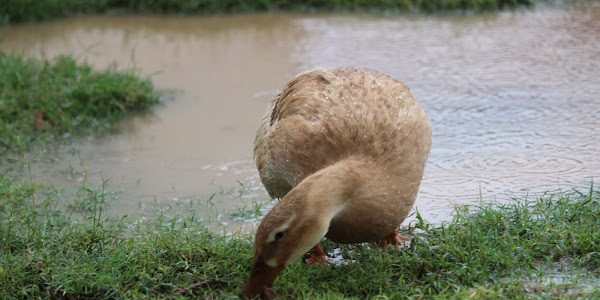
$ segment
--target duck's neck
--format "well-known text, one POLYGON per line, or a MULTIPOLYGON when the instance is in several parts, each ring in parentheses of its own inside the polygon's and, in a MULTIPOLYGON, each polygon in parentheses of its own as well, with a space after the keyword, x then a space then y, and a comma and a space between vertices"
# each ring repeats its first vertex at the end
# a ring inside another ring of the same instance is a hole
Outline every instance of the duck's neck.
POLYGON ((332 219, 341 212, 352 198, 357 188, 363 186, 367 180, 364 171, 369 169, 368 161, 356 158, 350 158, 338 162, 306 177, 302 182, 295 187, 279 202, 273 208, 267 216, 271 219, 285 218, 296 224, 288 230, 298 231, 291 233, 297 238, 292 253, 286 258, 286 264, 303 254, 320 241, 328 232, 332 219))
POLYGON ((369 160, 358 157, 351 157, 340 161, 306 177, 293 191, 305 194, 300 197, 304 207, 308 209, 307 213, 316 215, 321 219, 329 221, 335 217, 353 197, 357 189, 370 181, 370 174, 373 169, 372 164, 369 160))

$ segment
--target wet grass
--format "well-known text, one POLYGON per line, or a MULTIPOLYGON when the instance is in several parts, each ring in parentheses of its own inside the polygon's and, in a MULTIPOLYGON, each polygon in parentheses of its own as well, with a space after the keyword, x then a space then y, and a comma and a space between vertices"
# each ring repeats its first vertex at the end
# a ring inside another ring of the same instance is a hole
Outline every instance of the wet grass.
POLYGON ((0 127, 0 158, 6 152, 14 152, 19 150, 19 142, 28 148, 35 144, 39 145, 62 139, 70 135, 88 134, 100 129, 107 129, 112 122, 133 112, 144 110, 159 102, 159 96, 149 80, 141 78, 132 70, 118 71, 115 66, 102 70, 96 70, 86 63, 78 62, 71 56, 59 56, 51 60, 28 57, 0 52, 0 119, 3 123, 0 127))
POLYGON ((9 24, 28 22, 35 22, 80 14, 120 12, 125 13, 174 14, 212 14, 273 11, 347 11, 408 12, 431 12, 465 10, 476 11, 498 10, 507 8, 526 7, 542 3, 554 3, 557 1, 543 0, 431 0, 427 1, 417 0, 312 0, 305 1, 295 0, 267 0, 261 1, 239 0, 197 0, 193 1, 185 0, 137 0, 133 1, 113 0, 47 0, 43 1, 29 0, 5 0, 0 3, 0 23, 9 24))
MULTIPOLYGON (((341 247, 326 241, 324 245, 327 251, 341 253, 343 263, 309 267, 299 261, 291 264, 276 281, 275 288, 283 298, 313 298, 317 299, 362 298, 392 299, 399 298, 473 298, 477 299, 506 298, 516 299, 577 297, 588 298, 600 297, 600 209, 600 191, 591 188, 583 193, 578 191, 548 193, 536 199, 516 199, 510 204, 483 204, 478 207, 457 206, 452 221, 442 226, 432 226, 419 218, 402 233, 412 237, 410 245, 397 249, 384 249, 368 244, 341 247)), ((30 182, 19 182, 0 175, 0 290, 5 298, 61 298, 70 299, 211 297, 216 298, 236 298, 247 278, 253 252, 252 237, 244 233, 218 234, 207 229, 206 224, 192 213, 184 215, 167 215, 158 209, 152 218, 118 217, 103 216, 102 211, 107 196, 106 181, 94 189, 82 183, 82 198, 92 206, 77 213, 75 208, 61 212, 55 208, 62 196, 55 188, 30 182)))

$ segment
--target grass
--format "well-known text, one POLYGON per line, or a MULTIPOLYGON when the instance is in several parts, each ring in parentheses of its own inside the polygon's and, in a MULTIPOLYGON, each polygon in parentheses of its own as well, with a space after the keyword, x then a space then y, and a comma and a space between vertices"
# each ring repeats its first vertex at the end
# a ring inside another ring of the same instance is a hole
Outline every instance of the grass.
POLYGON ((9 24, 28 22, 35 22, 81 14, 114 12, 164 14, 206 14, 275 11, 310 11, 314 10, 325 11, 380 11, 429 12, 459 10, 471 10, 476 11, 497 10, 507 8, 526 7, 540 3, 551 3, 555 1, 543 0, 392 0, 310 0, 306 1, 294 0, 264 0, 260 1, 248 0, 143 0, 126 1, 120 0, 47 0, 43 1, 31 0, 5 0, 0 3, 0 23, 9 24))
POLYGON ((0 127, 0 158, 6 152, 14 152, 19 150, 19 142, 29 149, 34 144, 44 144, 74 134, 88 134, 99 129, 106 129, 110 123, 135 111, 144 110, 159 102, 159 96, 154 90, 153 85, 149 80, 138 77, 133 70, 117 71, 115 65, 102 71, 97 70, 85 63, 78 63, 72 56, 59 56, 51 60, 28 57, 0 52, 0 119, 3 123, 0 127))
MULTIPOLYGON (((409 245, 399 249, 384 249, 368 244, 339 247, 330 242, 323 243, 327 251, 340 251, 345 263, 309 267, 298 261, 287 267, 274 285, 282 298, 314 298, 318 299, 361 298, 395 299, 409 296, 415 298, 554 298, 573 297, 600 298, 600 231, 600 192, 591 188, 586 193, 572 192, 548 193, 534 200, 515 199, 514 203, 500 205, 484 204, 476 208, 457 206, 453 220, 442 226, 433 226, 419 219, 402 234, 413 237, 409 245), (559 274, 563 281, 550 281, 559 274)), ((111 298, 177 298, 182 288, 191 287, 188 297, 236 298, 247 278, 253 252, 251 237, 246 234, 225 235, 212 232, 193 214, 167 216, 161 213, 151 222, 125 216, 119 218, 103 216, 102 211, 106 195, 105 182, 98 188, 81 187, 86 201, 92 201, 92 208, 81 212, 56 210, 61 195, 53 187, 27 182, 20 183, 0 175, 0 289, 5 299, 28 298, 102 299, 111 298), (199 287, 192 284, 209 280, 199 287)))
POLYGON ((178 217, 157 217, 157 222, 149 225, 126 217, 118 218, 103 217, 102 212, 103 198, 106 193, 103 186, 95 190, 82 185, 82 189, 95 200, 93 209, 76 216, 73 211, 65 212, 58 211, 55 206, 61 195, 52 187, 26 183, 18 183, 5 177, 0 177, 0 288, 3 298, 87 298, 91 299, 118 298, 139 298, 150 295, 170 295, 176 288, 188 285, 197 278, 204 277, 218 279, 217 287, 226 287, 233 284, 221 275, 233 276, 238 268, 237 277, 242 278, 245 266, 232 258, 240 259, 240 252, 252 253, 248 241, 227 240, 212 233, 192 216, 185 219, 178 217), (38 201, 37 209, 33 209, 32 186, 38 201))

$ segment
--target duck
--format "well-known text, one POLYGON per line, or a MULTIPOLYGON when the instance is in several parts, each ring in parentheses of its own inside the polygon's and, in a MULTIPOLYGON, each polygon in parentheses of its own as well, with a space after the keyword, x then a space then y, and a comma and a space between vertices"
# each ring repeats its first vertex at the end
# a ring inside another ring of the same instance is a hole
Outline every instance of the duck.
POLYGON ((280 199, 262 219, 257 229, 254 244, 254 255, 249 278, 243 289, 242 298, 274 299, 278 296, 273 287, 275 280, 285 266, 309 252, 311 256, 307 262, 323 262, 326 255, 319 244, 323 237, 340 244, 380 242, 382 247, 388 244, 400 245, 408 239, 398 235, 397 230, 410 211, 416 199, 431 147, 431 126, 427 115, 413 97, 408 87, 393 77, 368 68, 354 67, 316 68, 301 73, 291 78, 274 98, 261 121, 254 141, 254 157, 260 178, 270 197, 280 199))

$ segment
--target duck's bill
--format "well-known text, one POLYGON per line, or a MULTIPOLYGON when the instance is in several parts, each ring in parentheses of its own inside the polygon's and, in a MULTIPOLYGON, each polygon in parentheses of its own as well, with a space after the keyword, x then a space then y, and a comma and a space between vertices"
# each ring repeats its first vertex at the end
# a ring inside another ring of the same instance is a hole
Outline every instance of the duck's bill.
POLYGON ((273 299, 279 295, 272 289, 274 281, 281 271, 283 270, 284 266, 271 267, 266 264, 262 258, 257 258, 254 263, 251 270, 250 277, 243 290, 243 298, 252 299, 259 297, 262 299, 273 299))

